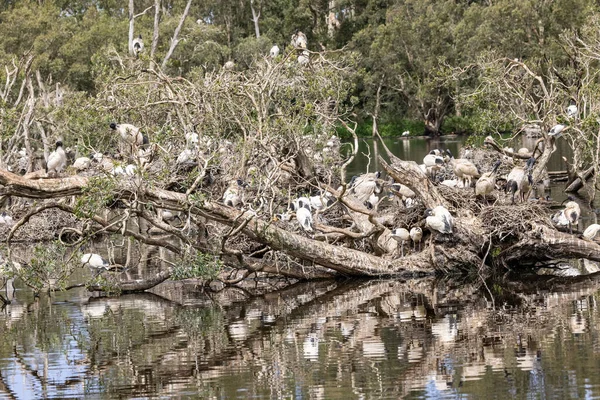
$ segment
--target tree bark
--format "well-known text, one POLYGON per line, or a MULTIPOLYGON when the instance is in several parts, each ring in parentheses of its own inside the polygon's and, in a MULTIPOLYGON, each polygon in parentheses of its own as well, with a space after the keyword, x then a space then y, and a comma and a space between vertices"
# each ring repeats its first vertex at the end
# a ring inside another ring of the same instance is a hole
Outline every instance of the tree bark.
POLYGON ((252 14, 253 24, 254 22, 255 34, 257 39, 260 38, 260 29, 259 25, 260 11, 257 13, 254 7, 254 0, 250 0, 250 5, 252 14))
POLYGON ((167 53, 161 65, 161 68, 164 69, 168 61, 172 55, 174 50, 179 42, 178 36, 185 20, 189 12, 192 0, 188 0, 184 11, 181 17, 178 25, 171 39, 171 44, 167 53))

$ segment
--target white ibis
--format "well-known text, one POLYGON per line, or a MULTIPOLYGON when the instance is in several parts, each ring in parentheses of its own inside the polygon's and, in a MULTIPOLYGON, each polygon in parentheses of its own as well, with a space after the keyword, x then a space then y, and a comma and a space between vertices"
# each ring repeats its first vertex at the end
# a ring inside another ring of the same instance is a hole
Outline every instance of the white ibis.
POLYGON ((444 234, 448 234, 452 233, 454 224, 453 222, 453 218, 449 211, 445 207, 441 206, 438 206, 433 209, 425 209, 426 222, 426 226, 440 233, 444 234))
POLYGON ((475 191, 476 195, 484 197, 484 198, 493 191, 495 187, 496 177, 496 173, 501 163, 499 159, 494 165, 493 169, 489 172, 485 173, 480 177, 476 183, 475 187, 475 191))
POLYGON ((110 269, 110 265, 109 262, 102 258, 99 254, 91 253, 84 253, 81 258, 81 262, 84 267, 86 266, 90 268, 90 270, 94 271, 98 274, 102 272, 102 269, 106 271, 110 269))
POLYGON ((303 50, 301 54, 297 57, 297 61, 299 65, 304 66, 308 65, 310 60, 310 53, 307 51, 309 50, 303 50))
POLYGON ((244 182, 238 178, 230 184, 226 190, 223 195, 223 201, 225 205, 232 207, 236 207, 243 203, 243 198, 242 200, 241 192, 245 186, 244 182))
POLYGON ((465 187, 470 188, 471 184, 473 178, 478 178, 480 175, 478 171, 476 166, 470 161, 466 159, 455 159, 448 148, 446 151, 450 157, 449 163, 457 177, 462 180, 465 187))
POLYGON ((62 141, 57 141, 55 150, 51 153, 48 157, 46 168, 47 175, 49 172, 58 173, 65 167, 67 159, 66 154, 64 150, 62 141))
POLYGON ((320 195, 312 196, 309 199, 309 203, 311 208, 317 210, 322 210, 329 206, 333 204, 334 201, 330 193, 326 192, 324 195, 320 195))
POLYGON ((276 58, 279 54, 280 50, 278 46, 275 43, 270 50, 270 57, 272 58, 276 58))
POLYGON ((89 168, 91 164, 91 159, 87 157, 78 157, 73 164, 73 168, 79 171, 85 170, 89 168))
POLYGON ((415 246, 418 242, 419 252, 421 249, 421 242, 423 234, 422 229, 419 227, 412 227, 409 233, 410 237, 413 242, 413 251, 415 246))
POLYGON ((132 44, 133 51, 135 56, 138 56, 140 52, 142 52, 144 48, 144 44, 142 39, 142 35, 140 34, 138 37, 133 39, 132 44))
POLYGON ((404 228, 396 228, 391 231, 391 234, 392 238, 399 242, 401 245, 401 252, 402 258, 404 255, 404 242, 408 240, 410 240, 410 234, 408 230, 404 228))
POLYGON ((148 138, 142 133, 140 129, 134 125, 125 123, 124 124, 120 124, 114 122, 110 123, 110 128, 117 131, 121 137, 123 141, 131 145, 135 145, 140 146, 148 144, 148 138))
POLYGON ((566 126, 562 124, 558 124, 556 125, 549 130, 548 136, 556 138, 558 138, 562 136, 562 133, 566 126))
POLYGON ((300 30, 296 29, 294 34, 292 36, 291 43, 293 47, 305 49, 307 48, 307 39, 306 35, 302 32, 300 30))
POLYGON ((514 205, 515 195, 518 191, 521 202, 525 201, 530 188, 533 183, 532 174, 531 174, 533 165, 536 160, 532 157, 527 160, 525 167, 514 167, 507 177, 507 182, 505 188, 506 192, 510 191, 512 194, 512 203, 514 205))
POLYGON ((591 225, 587 227, 583 233, 583 237, 586 239, 591 241, 595 239, 600 231, 600 224, 591 224, 591 225))
POLYGON ((569 230, 572 235, 572 225, 578 225, 581 212, 579 204, 575 202, 573 196, 568 196, 563 202, 567 202, 564 209, 556 213, 552 218, 554 223, 559 226, 569 226, 569 230))
POLYGON ((432 180, 435 180, 436 175, 439 170, 443 167, 445 163, 444 159, 441 155, 435 154, 436 149, 432 151, 424 157, 423 162, 427 172, 431 177, 432 180))
POLYGON ((313 220, 311 212, 308 208, 304 207, 300 207, 296 212, 296 218, 297 220, 300 224, 303 229, 308 232, 312 232, 313 230, 313 220))
POLYGON ((373 193, 377 194, 381 193, 381 188, 377 181, 380 176, 380 172, 378 171, 374 173, 367 173, 360 176, 352 179, 349 185, 350 187, 349 193, 352 194, 362 203, 366 202, 370 198, 373 193))

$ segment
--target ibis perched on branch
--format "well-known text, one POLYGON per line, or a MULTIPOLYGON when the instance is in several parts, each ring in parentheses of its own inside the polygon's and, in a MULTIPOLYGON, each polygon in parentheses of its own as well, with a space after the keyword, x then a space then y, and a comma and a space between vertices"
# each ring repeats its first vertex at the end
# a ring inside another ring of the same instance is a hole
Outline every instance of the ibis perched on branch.
POLYGON ((48 157, 46 168, 46 173, 49 174, 50 172, 54 173, 58 173, 62 171, 62 169, 66 166, 67 158, 66 154, 64 150, 62 141, 57 141, 55 145, 55 149, 48 157))

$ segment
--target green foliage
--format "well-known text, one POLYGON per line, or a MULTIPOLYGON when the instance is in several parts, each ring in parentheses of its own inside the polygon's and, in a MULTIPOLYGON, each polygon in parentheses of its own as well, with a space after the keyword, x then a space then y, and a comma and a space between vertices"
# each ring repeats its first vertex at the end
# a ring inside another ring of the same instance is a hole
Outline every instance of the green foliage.
POLYGON ((17 271, 18 276, 29 286, 38 291, 47 288, 54 290, 63 290, 66 286, 69 277, 79 265, 79 261, 78 257, 72 256, 69 248, 59 242, 37 244, 34 249, 32 258, 29 265, 24 266, 17 271))
POLYGON ((192 278, 198 278, 208 280, 216 278, 222 269, 223 267, 222 261, 217 257, 213 255, 201 252, 188 248, 181 258, 173 268, 172 277, 173 280, 180 280, 192 278))
POLYGON ((82 195, 78 197, 75 207, 75 215, 79 218, 90 218, 97 214, 101 210, 105 208, 107 204, 109 204, 113 198, 114 193, 113 192, 116 186, 116 181, 110 177, 106 176, 96 176, 90 178, 84 190, 82 195))
POLYGON ((445 133, 469 134, 474 132, 473 122, 474 122, 472 117, 454 116, 449 116, 444 119, 442 126, 442 131, 445 133))

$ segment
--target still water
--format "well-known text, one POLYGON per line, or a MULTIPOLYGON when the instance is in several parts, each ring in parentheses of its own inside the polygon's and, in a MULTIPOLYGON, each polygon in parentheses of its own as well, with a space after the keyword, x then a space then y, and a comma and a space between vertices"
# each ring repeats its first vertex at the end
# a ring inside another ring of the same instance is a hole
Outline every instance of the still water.
MULTIPOLYGON (((245 291, 231 289, 208 295, 190 283, 164 283, 150 293, 108 298, 92 296, 83 288, 36 298, 17 281, 14 289, 2 291, 13 301, 0 312, 0 399, 69 398, 110 399, 116 398, 281 399, 463 399, 600 398, 600 280, 593 276, 560 290, 550 281, 537 282, 535 287, 519 286, 513 290, 511 281, 478 283, 457 282, 432 278, 404 281, 323 281, 297 284, 267 294, 258 285, 245 291)), ((440 144, 421 139, 390 141, 389 145, 401 158, 419 160, 432 148, 445 147, 458 154, 463 140, 457 137, 440 144)), ((349 173, 363 172, 368 166, 359 160, 349 168, 349 173)), ((362 153, 374 152, 364 142, 362 153)))
POLYGON ((246 296, 235 290, 214 296, 192 295, 179 284, 169 283, 160 288, 160 294, 128 295, 117 298, 89 298, 84 291, 34 299, 17 289, 16 301, 5 309, 0 322, 0 398, 92 398, 312 399, 431 398, 592 398, 600 396, 600 309, 598 305, 598 284, 589 282, 570 291, 512 295, 508 284, 495 302, 504 304, 503 311, 492 311, 480 286, 427 279, 416 281, 322 282, 298 285, 263 296, 246 296))

